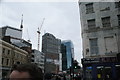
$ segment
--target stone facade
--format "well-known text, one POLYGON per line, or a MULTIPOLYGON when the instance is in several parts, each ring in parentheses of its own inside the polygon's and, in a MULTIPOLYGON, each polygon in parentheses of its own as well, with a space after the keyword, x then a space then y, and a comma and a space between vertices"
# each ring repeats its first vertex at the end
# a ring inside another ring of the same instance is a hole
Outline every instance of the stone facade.
POLYGON ((83 56, 84 58, 91 57, 95 57, 112 56, 116 56, 116 54, 120 52, 120 21, 119 17, 120 15, 120 10, 119 6, 116 5, 119 4, 120 4, 120 2, 119 2, 116 4, 116 2, 85 2, 80 2, 79 4, 80 10, 81 26, 82 31, 83 45, 83 56))
POLYGON ((2 56, 1 60, 2 58, 1 62, 2 66, 1 64, 0 69, 2 69, 2 73, 3 77, 7 75, 7 73, 11 68, 14 64, 16 64, 27 63, 28 61, 28 52, 25 51, 13 45, 2 40, 0 40, 0 49, 2 49, 1 53, 0 53, 2 56))

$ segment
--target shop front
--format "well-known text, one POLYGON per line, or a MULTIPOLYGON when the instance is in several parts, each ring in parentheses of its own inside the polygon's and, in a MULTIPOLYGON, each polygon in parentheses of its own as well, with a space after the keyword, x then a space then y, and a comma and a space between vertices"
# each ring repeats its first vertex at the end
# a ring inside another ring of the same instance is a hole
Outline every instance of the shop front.
POLYGON ((116 80, 119 80, 120 72, 120 61, 119 63, 116 57, 105 57, 103 58, 86 58, 88 59, 84 58, 82 59, 83 69, 83 76, 84 80, 114 80, 112 79, 116 80))

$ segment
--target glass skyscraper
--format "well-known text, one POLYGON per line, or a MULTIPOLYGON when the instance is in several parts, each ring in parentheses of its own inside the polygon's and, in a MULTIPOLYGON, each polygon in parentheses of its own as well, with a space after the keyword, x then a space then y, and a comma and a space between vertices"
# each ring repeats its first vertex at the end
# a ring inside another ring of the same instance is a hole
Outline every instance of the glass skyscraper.
POLYGON ((67 68, 67 69, 70 68, 71 64, 72 66, 72 59, 74 59, 74 48, 73 44, 71 40, 64 40, 66 41, 62 41, 62 46, 65 46, 60 48, 64 48, 62 49, 61 50, 63 56, 62 57, 62 65, 63 63, 62 67, 63 65, 62 69, 65 70, 64 68, 67 68), (65 67, 65 66, 66 66, 67 67, 65 67))

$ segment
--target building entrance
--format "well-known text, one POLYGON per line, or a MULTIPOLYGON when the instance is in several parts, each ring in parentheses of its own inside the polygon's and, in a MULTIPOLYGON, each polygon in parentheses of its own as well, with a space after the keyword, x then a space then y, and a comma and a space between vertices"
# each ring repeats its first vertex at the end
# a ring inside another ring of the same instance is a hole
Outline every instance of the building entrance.
POLYGON ((82 62, 83 66, 83 76, 84 80, 120 80, 120 61, 119 63, 115 57, 110 57, 108 58, 104 58, 98 59, 100 58, 92 59, 94 58, 90 59, 83 59, 83 64, 82 62))

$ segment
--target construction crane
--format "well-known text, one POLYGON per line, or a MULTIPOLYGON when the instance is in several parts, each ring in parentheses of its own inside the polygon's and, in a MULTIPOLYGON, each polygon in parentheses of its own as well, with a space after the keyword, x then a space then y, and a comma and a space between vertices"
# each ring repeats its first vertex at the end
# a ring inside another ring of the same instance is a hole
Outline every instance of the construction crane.
POLYGON ((45 18, 43 18, 42 22, 40 27, 38 27, 38 32, 37 30, 38 36, 38 47, 37 47, 39 51, 40 41, 40 33, 42 32, 40 32, 44 22, 45 18))

